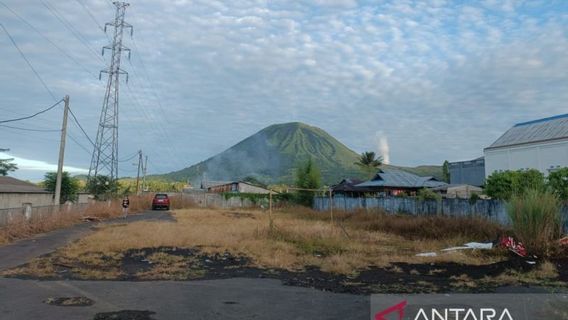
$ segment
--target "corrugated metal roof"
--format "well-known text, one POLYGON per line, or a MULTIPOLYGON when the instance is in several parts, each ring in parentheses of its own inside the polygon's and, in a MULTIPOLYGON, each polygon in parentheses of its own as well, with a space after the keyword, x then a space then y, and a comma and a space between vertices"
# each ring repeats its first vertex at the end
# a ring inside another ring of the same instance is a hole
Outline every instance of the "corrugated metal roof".
POLYGON ((506 132, 490 146, 487 149, 538 142, 568 138, 568 114, 562 115, 525 122, 516 124, 506 132))
POLYGON ((0 176, 0 193, 50 193, 45 190, 31 183, 13 178, 12 177, 0 176))
POLYGON ((445 182, 441 182, 430 176, 424 177, 412 174, 401 170, 381 169, 372 180, 356 185, 358 187, 389 187, 412 188, 427 188, 438 187, 446 184, 445 182))

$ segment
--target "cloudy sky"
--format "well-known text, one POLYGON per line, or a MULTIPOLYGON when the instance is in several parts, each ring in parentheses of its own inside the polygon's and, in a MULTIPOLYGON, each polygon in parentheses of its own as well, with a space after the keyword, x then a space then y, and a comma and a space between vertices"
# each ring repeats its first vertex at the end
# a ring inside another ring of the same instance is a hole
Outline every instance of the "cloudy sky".
MULTIPOLYGON (((141 148, 149 157, 149 172, 158 173, 180 169, 213 155, 273 123, 300 121, 322 128, 357 152, 384 149, 388 144, 390 163, 401 165, 439 164, 445 160, 462 160, 479 156, 485 148, 514 123, 568 112, 568 0, 534 1, 466 1, 248 0, 133 0, 127 11, 127 21, 134 26, 134 38, 125 37, 125 45, 132 49, 131 61, 125 60, 122 67, 130 73, 128 84, 121 82, 120 127, 120 158, 125 159, 141 148)), ((109 60, 100 57, 100 48, 109 42, 101 28, 114 14, 110 0, 0 0, 0 20, 56 98, 71 95, 71 107, 90 136, 95 136, 106 82, 97 77, 109 60)), ((25 131, 20 129, 53 130, 61 127, 61 106, 36 118, 0 127, 0 148, 12 149, 6 156, 16 157, 21 169, 13 176, 38 180, 57 161, 59 132, 25 131)), ((2 29, 0 32, 0 120, 33 114, 55 102, 2 29)), ((71 121, 66 164, 76 173, 88 168, 92 146, 71 121)), ((135 175, 132 161, 121 162, 120 175, 135 175)))

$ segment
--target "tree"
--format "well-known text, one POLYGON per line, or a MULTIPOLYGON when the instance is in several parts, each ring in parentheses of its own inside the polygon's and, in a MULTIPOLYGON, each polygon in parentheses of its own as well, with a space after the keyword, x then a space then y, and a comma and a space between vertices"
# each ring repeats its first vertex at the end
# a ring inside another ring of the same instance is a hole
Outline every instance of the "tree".
POLYGON ((548 177, 548 184, 550 188, 560 199, 564 200, 568 200, 568 167, 566 167, 561 169, 551 172, 548 177))
POLYGON ((359 160, 354 164, 359 166, 367 176, 372 177, 376 171, 382 164, 383 159, 382 156, 376 156, 375 152, 369 151, 363 152, 360 156, 359 160))
POLYGON ((8 175, 9 172, 12 172, 18 169, 17 165, 11 162, 15 159, 0 159, 0 174, 1 176, 5 176, 8 175))
POLYGON ((119 186, 118 181, 111 181, 108 176, 98 176, 91 178, 88 182, 87 187, 87 191, 95 196, 95 199, 99 200, 103 200, 108 199, 118 192, 119 186))
MULTIPOLYGON (((319 189, 321 186, 321 173, 319 169, 312 159, 308 159, 305 163, 297 168, 296 175, 296 187, 304 189, 319 189)), ((304 205, 308 206, 312 206, 313 202, 314 192, 312 191, 298 191, 298 202, 304 205)))
POLYGON ((486 181, 485 193, 489 196, 496 199, 509 200, 514 195, 522 194, 529 189, 532 190, 542 191, 546 188, 544 176, 540 171, 533 169, 528 170, 495 172, 488 177, 486 181))
POLYGON ((445 160, 442 167, 443 173, 443 180, 448 183, 450 183, 450 177, 449 166, 449 162, 446 160, 445 160))
MULTIPOLYGON (((62 204, 68 201, 77 201, 77 194, 80 188, 80 185, 78 179, 71 177, 68 172, 63 172, 62 177, 61 190, 61 194, 60 203, 62 204)), ((45 174, 45 180, 43 181, 43 185, 45 189, 51 192, 55 192, 56 184, 57 172, 49 172, 45 174)))

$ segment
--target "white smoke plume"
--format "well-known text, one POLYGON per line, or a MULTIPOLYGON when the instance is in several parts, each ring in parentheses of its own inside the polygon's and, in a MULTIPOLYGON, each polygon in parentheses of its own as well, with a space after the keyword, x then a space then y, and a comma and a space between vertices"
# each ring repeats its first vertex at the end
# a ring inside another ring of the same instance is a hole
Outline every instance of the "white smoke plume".
POLYGON ((384 165, 385 164, 390 164, 390 150, 387 136, 381 131, 377 131, 376 134, 378 151, 378 155, 382 156, 384 165))

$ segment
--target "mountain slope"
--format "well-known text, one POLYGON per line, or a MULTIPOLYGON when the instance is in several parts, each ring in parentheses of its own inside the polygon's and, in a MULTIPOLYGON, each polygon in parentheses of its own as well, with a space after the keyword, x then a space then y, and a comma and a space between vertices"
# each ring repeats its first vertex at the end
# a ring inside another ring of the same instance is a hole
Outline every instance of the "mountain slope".
MULTIPOLYGON (((268 183, 291 183, 294 179, 294 170, 299 164, 310 158, 314 160, 320 169, 324 183, 330 184, 335 183, 346 177, 357 177, 361 175, 360 170, 354 165, 359 155, 347 147, 322 129, 297 122, 277 124, 268 127, 247 138, 228 149, 206 160, 187 168, 160 176, 168 180, 185 181, 189 180, 198 185, 205 174, 208 181, 223 180, 236 180, 251 176, 268 183)), ((420 169, 416 168, 407 168, 411 172, 420 169)), ((430 168, 419 171, 431 171, 430 168)))

